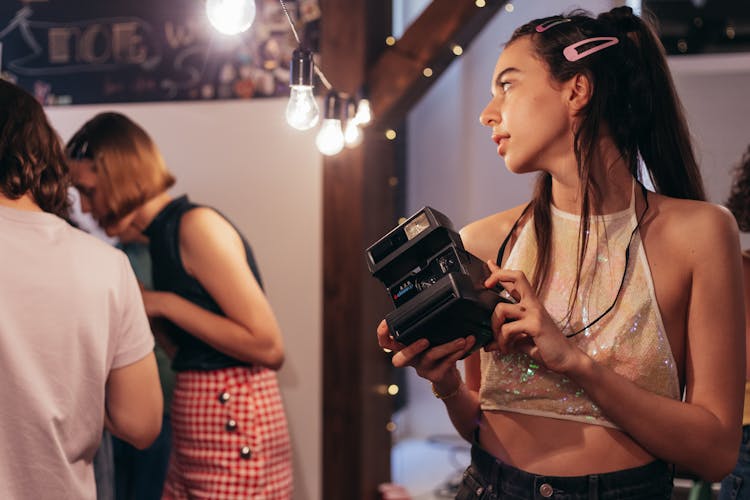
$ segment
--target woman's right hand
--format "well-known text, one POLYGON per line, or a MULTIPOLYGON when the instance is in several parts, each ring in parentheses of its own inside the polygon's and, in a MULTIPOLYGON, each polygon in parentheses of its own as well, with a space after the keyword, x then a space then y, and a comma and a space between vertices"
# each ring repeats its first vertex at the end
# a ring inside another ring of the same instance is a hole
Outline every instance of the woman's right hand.
POLYGON ((396 341, 391 334, 384 319, 377 327, 378 342, 381 348, 394 352, 392 359, 393 366, 398 367, 413 366, 420 377, 424 378, 437 385, 447 381, 451 377, 455 377, 457 361, 464 357, 473 347, 476 341, 474 336, 469 336, 465 338, 459 338, 447 343, 431 347, 429 341, 424 338, 418 340, 409 345, 405 345, 396 341))

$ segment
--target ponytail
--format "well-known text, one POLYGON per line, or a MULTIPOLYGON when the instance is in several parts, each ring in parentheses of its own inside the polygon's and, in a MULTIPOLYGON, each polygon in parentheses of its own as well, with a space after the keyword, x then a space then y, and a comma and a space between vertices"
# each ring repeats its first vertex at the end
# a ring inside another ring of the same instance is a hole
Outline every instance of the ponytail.
MULTIPOLYGON (((634 15, 630 7, 619 7, 599 15, 598 20, 615 31, 622 42, 622 67, 627 74, 625 94, 627 125, 634 133, 628 148, 636 147, 631 151, 639 153, 645 165, 656 191, 671 197, 705 200, 705 193, 701 175, 692 146, 686 119, 669 70, 664 49, 654 30, 649 23, 634 15)), ((619 132, 617 136, 628 137, 629 133, 619 132)), ((613 131, 619 127, 614 123, 613 131)), ((632 161, 637 157, 632 154, 632 161)))

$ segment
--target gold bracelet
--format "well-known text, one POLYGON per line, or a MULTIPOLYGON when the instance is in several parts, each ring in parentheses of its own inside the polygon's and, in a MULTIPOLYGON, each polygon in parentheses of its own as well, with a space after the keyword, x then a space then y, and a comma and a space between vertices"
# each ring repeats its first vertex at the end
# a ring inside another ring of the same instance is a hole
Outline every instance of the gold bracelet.
POLYGON ((432 390, 433 393, 435 397, 441 400, 446 400, 455 396, 459 393, 460 390, 463 385, 463 381, 460 381, 460 382, 455 390, 446 395, 441 395, 436 389, 434 383, 431 384, 432 390))

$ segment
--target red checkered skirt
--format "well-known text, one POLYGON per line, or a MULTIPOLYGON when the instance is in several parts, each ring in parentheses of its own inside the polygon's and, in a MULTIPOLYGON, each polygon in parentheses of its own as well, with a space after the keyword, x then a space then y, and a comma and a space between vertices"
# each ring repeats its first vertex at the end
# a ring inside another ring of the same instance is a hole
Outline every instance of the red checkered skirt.
POLYGON ((213 371, 187 371, 178 373, 171 408, 173 443, 168 473, 162 499, 233 499, 286 500, 292 497, 292 471, 289 433, 275 372, 262 367, 232 367, 213 371))

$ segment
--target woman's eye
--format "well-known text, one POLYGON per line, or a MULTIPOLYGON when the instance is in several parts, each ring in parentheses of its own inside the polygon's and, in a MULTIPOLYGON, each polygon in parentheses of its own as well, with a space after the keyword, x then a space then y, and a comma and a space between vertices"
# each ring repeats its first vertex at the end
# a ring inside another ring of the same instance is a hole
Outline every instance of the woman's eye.
POLYGON ((511 83, 509 82, 500 82, 500 87, 503 92, 507 92, 511 85, 511 83))

